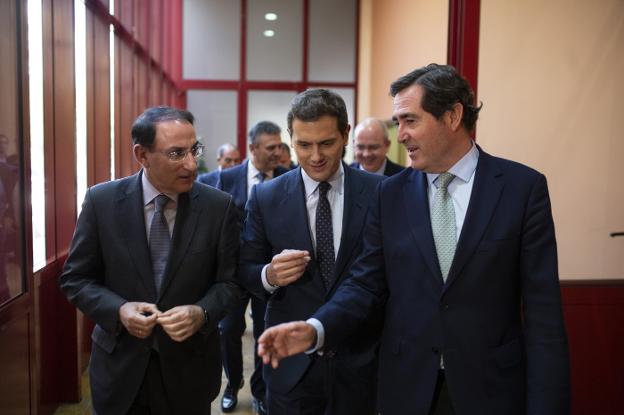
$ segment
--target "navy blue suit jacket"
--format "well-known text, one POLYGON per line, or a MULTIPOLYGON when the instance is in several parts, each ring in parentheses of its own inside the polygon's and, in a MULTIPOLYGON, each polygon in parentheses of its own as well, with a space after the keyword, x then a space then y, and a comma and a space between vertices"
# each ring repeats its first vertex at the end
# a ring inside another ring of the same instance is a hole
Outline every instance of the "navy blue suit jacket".
POLYGON ((426 174, 409 168, 381 183, 376 203, 371 209, 364 238, 364 252, 352 269, 353 277, 347 280, 329 303, 313 316, 322 322, 326 333, 326 348, 347 340, 374 315, 378 306, 384 305, 386 314, 380 351, 378 404, 381 414, 428 414, 434 390, 441 354, 444 358, 447 384, 457 414, 569 414, 569 368, 567 342, 561 310, 555 235, 546 181, 543 175, 523 165, 491 156, 481 151, 475 174, 474 185, 454 260, 446 284, 442 280, 431 229, 426 174))
MULTIPOLYGON (((217 188, 224 191, 232 196, 233 200, 239 211, 241 220, 243 218, 244 210, 247 199, 247 181, 248 167, 249 159, 241 164, 228 169, 222 170, 217 184, 217 188)), ((273 171, 273 177, 275 178, 288 171, 288 170, 278 165, 273 171)))
MULTIPOLYGON (((385 176, 389 177, 399 173, 405 169, 405 167, 393 162, 387 158, 386 159, 386 166, 384 170, 384 176, 385 176)), ((358 169, 360 168, 360 163, 356 162, 351 163, 351 167, 358 169)))
POLYGON ((212 187, 217 187, 220 175, 220 170, 218 169, 213 170, 213 171, 199 175, 197 179, 198 182, 205 184, 212 187))
MULTIPOLYGON (((241 257, 239 269, 239 277, 246 288, 257 296, 267 299, 267 308, 265 320, 267 327, 286 322, 306 319, 333 296, 337 287, 347 278, 350 267, 361 251, 363 229, 371 198, 377 185, 385 177, 350 168, 345 165, 345 185, 342 236, 337 258, 334 282, 330 290, 325 290, 314 254, 305 199, 305 193, 300 167, 253 189, 246 210, 246 219, 242 237, 241 257), (261 270, 273 257, 285 249, 307 250, 313 257, 301 278, 288 286, 280 288, 269 296, 261 283, 261 270)), ((380 313, 369 321, 366 329, 357 333, 349 340, 335 350, 337 359, 353 368, 375 364, 382 317, 380 313)), ((311 361, 310 356, 302 354, 288 358, 281 362, 277 370, 265 365, 265 380, 271 389, 284 393, 288 392, 303 376, 311 361)), ((374 379, 374 369, 370 375, 374 379)))

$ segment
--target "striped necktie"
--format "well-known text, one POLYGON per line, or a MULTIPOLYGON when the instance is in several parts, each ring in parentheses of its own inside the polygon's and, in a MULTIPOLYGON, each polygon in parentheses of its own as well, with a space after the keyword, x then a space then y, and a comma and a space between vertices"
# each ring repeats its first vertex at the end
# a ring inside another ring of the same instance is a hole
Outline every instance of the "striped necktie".
POLYGON ((170 200, 168 196, 161 194, 154 199, 154 215, 152 219, 150 230, 149 245, 155 282, 157 292, 160 292, 165 270, 169 255, 171 244, 171 240, 169 232, 168 224, 164 215, 164 209, 168 201, 170 200))

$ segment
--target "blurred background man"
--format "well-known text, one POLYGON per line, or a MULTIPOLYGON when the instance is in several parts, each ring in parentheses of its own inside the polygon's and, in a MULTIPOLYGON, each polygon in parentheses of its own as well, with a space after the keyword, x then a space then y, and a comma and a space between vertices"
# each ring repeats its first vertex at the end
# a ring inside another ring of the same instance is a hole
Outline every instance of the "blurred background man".
POLYGON ((387 154, 390 147, 390 141, 388 135, 388 131, 383 121, 373 118, 367 118, 356 126, 353 140, 355 162, 350 166, 357 168, 373 173, 387 176, 391 176, 402 171, 405 168, 387 159, 387 154))
POLYGON ((213 171, 199 175, 197 180, 201 183, 216 187, 219 177, 220 171, 240 164, 241 162, 240 153, 237 147, 229 143, 225 143, 218 148, 216 154, 218 167, 213 171))

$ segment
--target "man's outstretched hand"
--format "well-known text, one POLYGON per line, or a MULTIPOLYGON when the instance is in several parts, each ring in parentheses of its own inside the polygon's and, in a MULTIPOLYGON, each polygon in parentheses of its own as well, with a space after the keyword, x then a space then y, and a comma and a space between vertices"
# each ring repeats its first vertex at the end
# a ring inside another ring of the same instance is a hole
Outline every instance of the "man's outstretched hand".
POLYGON ((266 329, 258 341, 258 354, 263 360, 264 365, 271 363, 273 368, 277 368, 280 360, 287 357, 303 352, 312 348, 316 343, 316 331, 313 326, 303 321, 285 323, 266 329))

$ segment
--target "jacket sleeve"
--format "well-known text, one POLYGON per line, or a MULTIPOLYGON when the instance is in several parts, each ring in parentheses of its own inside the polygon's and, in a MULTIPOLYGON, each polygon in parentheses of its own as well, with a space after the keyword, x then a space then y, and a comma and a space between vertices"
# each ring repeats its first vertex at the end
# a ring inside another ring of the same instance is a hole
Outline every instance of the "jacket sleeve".
POLYGON ((270 296, 263 287, 261 279, 261 274, 263 267, 271 261, 271 247, 266 237, 263 214, 260 207, 257 190, 257 186, 253 186, 252 190, 246 206, 246 219, 243 226, 241 252, 239 271, 239 278, 244 287, 258 298, 265 300, 270 296))
POLYGON ((557 252, 554 228, 548 191, 545 177, 541 173, 533 183, 529 197, 523 225, 521 248, 521 272, 526 354, 527 362, 527 414, 567 414, 570 410, 569 362, 567 341, 562 312, 557 266, 557 252))
POLYGON ((98 325, 111 334, 115 334, 118 330, 119 318, 119 308, 127 301, 104 285, 104 265, 102 249, 98 231, 98 220, 91 188, 86 193, 81 213, 78 219, 69 254, 59 281, 60 287, 69 300, 73 304, 98 325))

